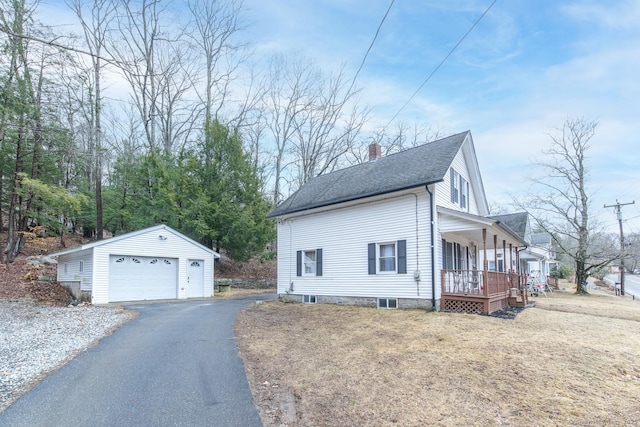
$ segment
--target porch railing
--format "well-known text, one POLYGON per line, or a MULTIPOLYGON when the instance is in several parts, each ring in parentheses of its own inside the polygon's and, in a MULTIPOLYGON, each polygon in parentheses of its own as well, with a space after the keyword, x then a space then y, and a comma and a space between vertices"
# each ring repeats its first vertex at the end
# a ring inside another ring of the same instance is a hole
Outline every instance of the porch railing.
POLYGON ((526 283, 526 276, 519 275, 514 272, 500 272, 476 270, 442 270, 441 274, 442 294, 468 295, 489 297, 497 295, 505 295, 509 293, 510 288, 516 288, 522 291, 526 283))

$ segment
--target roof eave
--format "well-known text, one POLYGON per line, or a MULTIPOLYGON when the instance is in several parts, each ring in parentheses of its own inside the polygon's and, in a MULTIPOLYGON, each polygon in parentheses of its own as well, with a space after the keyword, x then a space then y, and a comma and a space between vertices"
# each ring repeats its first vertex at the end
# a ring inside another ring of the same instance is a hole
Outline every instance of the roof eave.
POLYGON ((275 210, 270 213, 265 217, 270 218, 274 218, 297 213, 306 212, 312 210, 345 203, 392 193, 398 192, 430 185, 442 182, 445 180, 441 178, 427 182, 412 185, 391 190, 382 191, 359 196, 339 200, 297 209, 285 211, 280 213, 274 214, 275 210))

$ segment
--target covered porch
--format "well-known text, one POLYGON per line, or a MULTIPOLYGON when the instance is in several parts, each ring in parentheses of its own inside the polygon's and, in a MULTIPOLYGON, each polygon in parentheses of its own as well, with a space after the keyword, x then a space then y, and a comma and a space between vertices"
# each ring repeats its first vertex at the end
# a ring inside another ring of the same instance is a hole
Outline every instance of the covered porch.
POLYGON ((440 207, 438 207, 438 217, 441 240, 442 267, 440 274, 441 296, 440 311, 448 311, 487 314, 514 306, 525 306, 528 302, 527 295, 527 274, 520 271, 519 253, 527 246, 524 240, 510 229, 496 220, 440 207))

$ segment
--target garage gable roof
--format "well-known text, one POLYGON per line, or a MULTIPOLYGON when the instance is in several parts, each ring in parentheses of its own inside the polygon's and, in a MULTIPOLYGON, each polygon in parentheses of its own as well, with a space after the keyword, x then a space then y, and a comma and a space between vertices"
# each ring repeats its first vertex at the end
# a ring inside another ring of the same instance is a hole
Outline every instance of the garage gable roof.
POLYGON ((135 231, 110 238, 89 243, 73 248, 53 253, 49 256, 58 256, 82 251, 96 247, 113 243, 122 240, 140 235, 151 232, 163 230, 185 240, 194 245, 214 255, 214 258, 220 258, 219 254, 211 249, 201 244, 164 224, 160 224, 158 225, 135 231))

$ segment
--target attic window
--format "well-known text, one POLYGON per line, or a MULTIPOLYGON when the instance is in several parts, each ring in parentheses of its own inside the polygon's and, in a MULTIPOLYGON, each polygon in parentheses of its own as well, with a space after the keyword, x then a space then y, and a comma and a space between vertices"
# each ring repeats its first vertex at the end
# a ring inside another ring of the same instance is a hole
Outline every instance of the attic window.
POLYGON ((452 167, 450 170, 451 199, 451 203, 458 204, 460 199, 460 176, 452 167))
POLYGON ((469 184, 461 175, 460 177, 460 208, 468 210, 469 208, 469 184))

